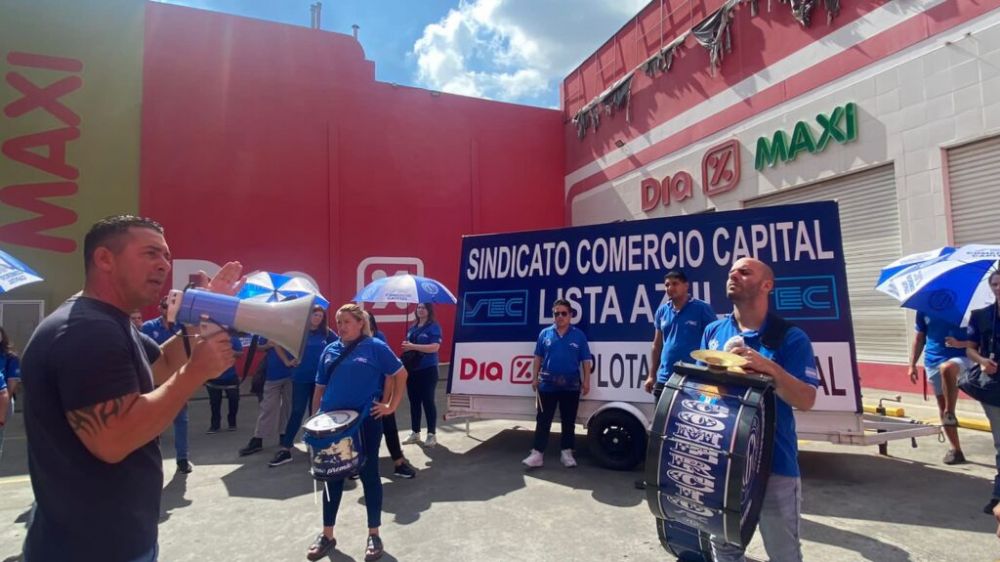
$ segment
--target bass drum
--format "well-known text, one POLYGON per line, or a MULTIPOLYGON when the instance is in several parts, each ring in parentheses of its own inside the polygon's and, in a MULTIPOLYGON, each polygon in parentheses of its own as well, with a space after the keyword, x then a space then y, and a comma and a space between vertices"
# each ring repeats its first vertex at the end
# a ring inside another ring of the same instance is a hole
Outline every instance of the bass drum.
POLYGON ((773 456, 775 402, 774 387, 770 378, 757 375, 737 374, 678 362, 659 399, 651 429, 646 462, 647 502, 657 521, 658 534, 663 545, 682 561, 712 560, 708 538, 745 548, 755 532, 773 456))

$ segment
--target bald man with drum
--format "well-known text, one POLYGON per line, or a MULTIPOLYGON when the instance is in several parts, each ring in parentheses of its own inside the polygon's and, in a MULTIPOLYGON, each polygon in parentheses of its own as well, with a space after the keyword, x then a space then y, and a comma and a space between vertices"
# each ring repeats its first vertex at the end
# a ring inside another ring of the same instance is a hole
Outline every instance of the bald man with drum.
MULTIPOLYGON (((702 336, 701 349, 728 350, 747 360, 744 370, 770 376, 774 382, 776 397, 775 441, 772 468, 760 515, 759 527, 766 551, 771 560, 783 562, 802 560, 799 530, 801 502, 801 485, 797 454, 797 438, 792 407, 805 411, 813 407, 819 382, 812 345, 805 332, 769 311, 769 294, 774 286, 774 273, 768 265, 757 259, 743 258, 733 263, 728 276, 725 293, 734 306, 732 313, 708 325, 702 336)), ((712 548, 716 561, 744 561, 743 550, 713 537, 712 548)))

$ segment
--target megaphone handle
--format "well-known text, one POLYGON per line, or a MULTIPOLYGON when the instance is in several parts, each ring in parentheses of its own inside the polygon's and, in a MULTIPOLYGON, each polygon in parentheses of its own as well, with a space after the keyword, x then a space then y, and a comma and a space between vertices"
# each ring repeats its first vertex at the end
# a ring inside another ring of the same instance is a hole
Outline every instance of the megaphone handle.
POLYGON ((213 321, 206 315, 202 315, 200 324, 199 325, 200 332, 201 337, 206 338, 210 337, 226 329, 225 327, 213 321))

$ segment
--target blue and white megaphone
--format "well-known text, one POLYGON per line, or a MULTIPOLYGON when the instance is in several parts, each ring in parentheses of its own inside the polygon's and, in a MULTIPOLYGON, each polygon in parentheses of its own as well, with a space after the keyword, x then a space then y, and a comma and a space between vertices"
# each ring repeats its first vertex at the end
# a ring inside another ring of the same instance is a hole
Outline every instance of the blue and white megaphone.
POLYGON ((260 335, 285 349, 296 359, 302 355, 309 328, 309 319, 315 298, 311 295, 280 302, 256 302, 241 300, 235 297, 197 289, 171 290, 167 296, 167 322, 202 326, 202 336, 212 331, 213 324, 223 328, 260 335))

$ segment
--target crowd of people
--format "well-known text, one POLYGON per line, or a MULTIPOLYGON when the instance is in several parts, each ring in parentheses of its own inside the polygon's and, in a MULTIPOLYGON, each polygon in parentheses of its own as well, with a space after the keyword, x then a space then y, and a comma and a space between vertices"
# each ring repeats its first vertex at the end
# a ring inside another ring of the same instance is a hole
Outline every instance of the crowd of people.
MULTIPOLYGON (((431 448, 437 443, 435 393, 442 333, 432 304, 419 304, 397 356, 378 328, 376 318, 354 302, 332 309, 317 305, 311 308, 305 346, 299 358, 269 341, 254 338, 248 346, 224 330, 202 337, 168 322, 166 301, 160 299, 170 271, 170 252, 161 226, 151 220, 122 215, 97 221, 84 239, 85 287, 41 322, 21 357, 0 327, 0 457, 3 451, 3 428, 23 387, 30 473, 36 502, 24 546, 23 561, 60 559, 69 551, 78 558, 134 562, 158 560, 157 528, 164 472, 157 436, 173 427, 178 474, 193 471, 188 444, 188 399, 203 387, 210 401, 209 435, 222 431, 223 395, 228 405, 226 430, 237 431, 241 384, 255 352, 261 351, 258 415, 251 439, 237 454, 246 457, 276 444, 270 468, 295 462, 295 442, 304 421, 319 413, 347 410, 358 414, 361 449, 368 459, 353 476, 361 481, 368 518, 364 560, 373 562, 385 553, 381 536, 382 486, 377 458, 384 437, 397 478, 416 476, 400 445, 418 443, 431 448), (401 444, 395 414, 405 395, 410 404, 410 434, 401 444), (140 310, 159 303, 159 316, 144 322, 140 310)), ((672 270, 663 278, 668 300, 655 311, 650 374, 643 387, 658 399, 676 361, 687 360, 694 349, 724 350, 744 358, 746 370, 772 377, 777 398, 773 467, 761 509, 759 528, 768 554, 775 560, 801 560, 800 509, 802 495, 793 409, 811 410, 819 384, 811 342, 805 332, 770 311, 768 296, 774 286, 774 271, 762 261, 745 257, 732 264, 725 287, 733 312, 718 319, 708 304, 691 297, 685 272, 672 270)), ((575 423, 579 401, 589 393, 593 358, 585 333, 573 326, 574 304, 561 298, 552 304, 553 324, 539 332, 534 352, 532 389, 536 392, 536 426, 532 449, 522 463, 529 469, 541 467, 557 409, 561 418, 560 463, 575 468, 575 423)), ((998 302, 975 313, 967 331, 918 314, 908 374, 917 383, 916 363, 923 354, 927 380, 933 386, 950 448, 943 461, 948 465, 966 462, 958 439, 955 409, 959 376, 973 365, 995 375, 1000 344, 1000 272, 988 280, 998 302)), ((323 486, 321 529, 305 555, 318 561, 337 547, 335 528, 345 480, 333 479, 323 486)), ((242 265, 231 261, 199 288, 233 296, 241 283, 242 265)), ((743 551, 714 537, 710 543, 716 560, 742 560, 743 551)), ((1000 405, 983 404, 992 425, 1000 468, 1000 405)), ((1000 519, 1000 469, 986 510, 1000 519)))
MULTIPOLYGON (((156 437, 172 425, 178 474, 193 471, 188 444, 188 399, 203 386, 209 398, 209 435, 222 430, 223 395, 228 403, 226 430, 237 431, 240 392, 243 345, 240 339, 223 331, 202 337, 168 321, 167 302, 160 297, 170 269, 170 253, 161 227, 151 220, 119 215, 96 222, 84 239, 85 288, 42 321, 20 359, 3 331, 0 383, 0 433, 6 424, 12 396, 18 393, 22 361, 28 375, 24 390, 29 463, 35 500, 22 560, 28 561, 60 559, 71 552, 74 559, 141 561, 158 559, 157 527, 163 478, 161 454, 156 437), (160 315, 144 322, 140 310, 158 302, 160 315)), ((393 414, 409 388, 413 434, 419 439, 422 413, 429 429, 424 446, 434 446, 436 413, 434 399, 441 332, 431 305, 421 305, 401 350, 411 354, 413 382, 375 324, 375 319, 354 303, 335 310, 336 331, 329 327, 327 308, 313 306, 303 352, 299 358, 267 340, 253 341, 245 354, 262 351, 262 389, 254 435, 239 455, 254 454, 277 437, 277 449, 268 465, 275 468, 293 461, 293 445, 304 420, 316 412, 347 409, 365 413, 362 429, 368 459, 357 475, 364 486, 369 526, 364 559, 375 560, 385 551, 379 535, 381 504, 378 452, 384 431, 398 477, 411 478, 417 473, 403 455, 393 414)), ((324 486, 322 531, 306 555, 311 559, 323 558, 336 544, 333 531, 343 488, 343 480, 324 486)), ((243 266, 231 261, 198 288, 232 296, 238 288, 243 266)))

